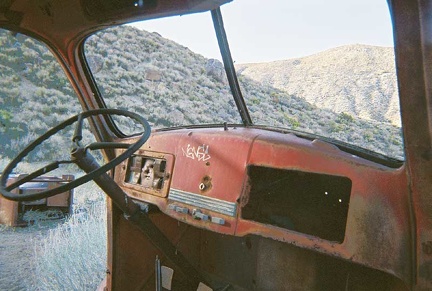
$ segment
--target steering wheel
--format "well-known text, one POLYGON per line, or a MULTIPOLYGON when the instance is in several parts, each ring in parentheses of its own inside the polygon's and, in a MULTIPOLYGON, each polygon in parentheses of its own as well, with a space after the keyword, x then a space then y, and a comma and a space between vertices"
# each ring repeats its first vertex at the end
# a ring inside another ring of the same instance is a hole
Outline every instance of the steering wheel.
POLYGON ((68 119, 56 126, 52 128, 35 140, 22 151, 6 166, 1 177, 0 184, 0 194, 7 199, 15 201, 24 201, 35 200, 49 197, 60 193, 65 192, 96 178, 113 168, 129 157, 143 145, 148 140, 151 131, 149 123, 143 118, 135 113, 124 110, 116 109, 97 109, 83 112, 68 119), (6 185, 9 176, 21 160, 36 148, 40 144, 61 130, 77 121, 77 123, 72 140, 74 147, 71 153, 71 160, 55 161, 40 169, 35 171, 13 183, 7 186, 6 185), (128 117, 142 125, 144 129, 143 133, 134 144, 130 144, 111 142, 95 142, 84 146, 80 144, 84 119, 98 115, 118 115, 128 117), (74 163, 87 172, 82 177, 53 189, 49 189, 41 192, 19 194, 10 192, 23 184, 29 182, 33 179, 57 169, 62 164, 69 164, 74 163), (101 166, 94 162, 91 166, 82 165, 79 157, 85 157, 86 160, 95 161, 89 152, 89 150, 108 149, 119 148, 127 149, 123 153, 101 166))

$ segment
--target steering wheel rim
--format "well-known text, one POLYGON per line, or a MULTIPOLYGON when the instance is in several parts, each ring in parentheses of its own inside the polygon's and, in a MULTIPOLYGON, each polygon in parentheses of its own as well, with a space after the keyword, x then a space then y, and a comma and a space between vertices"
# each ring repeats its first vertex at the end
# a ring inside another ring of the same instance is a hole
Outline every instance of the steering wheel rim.
POLYGON ((65 192, 77 187, 110 170, 128 158, 142 146, 149 138, 151 131, 150 126, 146 119, 135 113, 119 109, 97 109, 95 110, 89 110, 73 116, 52 128, 32 142, 26 147, 7 165, 2 174, 0 181, 0 194, 7 199, 15 201, 27 201, 40 199, 50 197, 60 193, 65 192), (70 161, 57 161, 33 172, 29 175, 8 186, 6 184, 9 176, 18 164, 32 151, 39 145, 58 132, 76 122, 78 122, 72 142, 75 142, 79 146, 72 151, 84 148, 85 152, 88 148, 92 149, 115 148, 126 148, 126 150, 118 156, 96 169, 66 184, 53 189, 35 193, 18 194, 9 192, 32 179, 25 178, 32 176, 38 177, 55 169, 61 164, 74 163, 73 159, 70 161), (78 131, 80 132, 79 126, 82 126, 82 121, 86 118, 98 115, 118 115, 131 118, 143 125, 144 131, 140 138, 136 142, 132 144, 110 143, 93 143, 87 146, 83 147, 79 145, 80 137, 78 133, 78 141, 76 140, 78 131))

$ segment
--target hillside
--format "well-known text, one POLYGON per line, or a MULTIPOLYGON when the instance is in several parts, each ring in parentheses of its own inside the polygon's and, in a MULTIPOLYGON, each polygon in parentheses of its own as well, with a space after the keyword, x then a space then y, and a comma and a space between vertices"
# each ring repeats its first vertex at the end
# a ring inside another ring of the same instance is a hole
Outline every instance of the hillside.
POLYGON ((400 119, 395 69, 394 53, 393 48, 362 45, 357 44, 339 47, 306 57, 266 63, 246 64, 237 65, 237 69, 241 74, 254 80, 281 90, 293 95, 303 98, 307 101, 321 108, 326 108, 339 113, 344 112, 355 117, 383 122, 389 122, 400 127, 400 119))
MULTIPOLYGON (((224 123, 241 123, 230 93, 230 89, 224 77, 220 75, 221 64, 214 60, 209 60, 183 46, 164 38, 158 34, 139 30, 128 26, 111 29, 101 32, 89 39, 85 47, 87 57, 100 91, 109 107, 126 109, 137 112, 146 117, 154 128, 193 124, 224 123), (210 71, 209 64, 214 68, 210 71)), ((59 68, 53 65, 53 59, 48 50, 34 41, 0 31, 0 55, 1 73, 4 77, 0 79, 0 101, 2 106, 0 113, 0 140, 3 145, 0 155, 10 157, 15 154, 18 148, 60 121, 81 110, 73 92, 59 68)), ((365 148, 402 159, 400 128, 381 121, 366 120, 344 112, 335 112, 329 109, 319 107, 274 85, 257 80, 247 74, 247 68, 243 68, 239 80, 252 117, 255 123, 287 128, 313 133, 360 145, 365 148)), ((70 144, 67 138, 55 137, 48 144, 46 149, 39 151, 34 160, 48 158, 59 148, 69 148, 70 144)), ((123 130, 131 125, 127 122, 119 120, 123 130)))

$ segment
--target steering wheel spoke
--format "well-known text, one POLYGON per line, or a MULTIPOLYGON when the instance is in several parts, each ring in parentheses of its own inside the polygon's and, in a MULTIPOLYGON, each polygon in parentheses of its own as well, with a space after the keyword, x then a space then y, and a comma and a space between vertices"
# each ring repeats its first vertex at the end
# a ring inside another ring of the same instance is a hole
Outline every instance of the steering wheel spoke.
POLYGON ((16 188, 24 184, 25 183, 29 182, 34 179, 50 172, 60 167, 58 166, 62 164, 66 164, 75 163, 72 161, 56 161, 54 162, 49 164, 33 172, 14 182, 7 186, 6 189, 7 191, 11 191, 16 188))
POLYGON ((125 149, 129 148, 132 145, 124 143, 106 142, 95 142, 85 146, 85 149, 93 150, 108 149, 114 149, 118 148, 125 149))

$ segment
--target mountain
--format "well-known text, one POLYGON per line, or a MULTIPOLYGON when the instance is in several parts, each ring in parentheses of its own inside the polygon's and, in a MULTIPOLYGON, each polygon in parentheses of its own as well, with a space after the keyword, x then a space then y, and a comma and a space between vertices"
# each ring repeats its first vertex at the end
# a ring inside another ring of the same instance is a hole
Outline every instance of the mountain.
POLYGON ((345 112, 355 117, 383 122, 389 122, 400 127, 400 118, 396 77, 394 52, 393 48, 363 45, 357 44, 338 47, 306 57, 263 63, 243 64, 237 65, 238 72, 254 80, 281 90, 301 98, 320 108, 326 108, 339 113, 345 112))
MULTIPOLYGON (((226 80, 221 74, 221 64, 214 60, 209 60, 185 47, 154 33, 144 31, 128 26, 123 26, 101 31, 87 40, 84 50, 98 87, 108 107, 123 108, 136 112, 147 118, 153 128, 193 124, 224 123, 241 123, 226 80)), ((81 110, 76 97, 64 75, 47 49, 36 41, 0 30, 0 138, 2 146, 0 156, 11 157, 27 143, 53 126, 81 110)), ((392 157, 403 158, 401 133, 398 127, 380 120, 368 120, 346 112, 338 112, 315 105, 296 94, 292 94, 270 82, 264 82, 247 73, 250 64, 240 68, 239 81, 254 123, 313 133, 357 145, 392 157)), ((45 149, 40 149, 32 159, 39 160, 49 158, 61 148, 70 148, 69 138, 56 136, 49 140, 45 149)), ((127 120, 115 119, 120 129, 126 132, 134 126, 127 120)))

